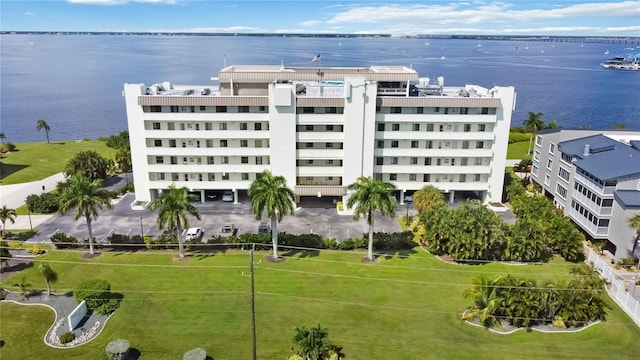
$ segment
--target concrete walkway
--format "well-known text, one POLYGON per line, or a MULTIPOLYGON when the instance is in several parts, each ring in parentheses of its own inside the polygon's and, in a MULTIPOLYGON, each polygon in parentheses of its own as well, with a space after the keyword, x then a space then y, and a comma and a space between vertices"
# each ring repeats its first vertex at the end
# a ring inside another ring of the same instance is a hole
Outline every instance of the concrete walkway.
MULTIPOLYGON (((25 199, 32 194, 39 194, 51 191, 55 189, 58 182, 63 182, 65 178, 63 173, 58 173, 44 179, 26 183, 6 185, 0 185, 0 207, 5 205, 9 208, 15 209, 25 204, 25 199)), ((51 215, 20 215, 15 218, 15 223, 6 222, 6 229, 9 230, 35 228, 55 216, 55 214, 51 215)))

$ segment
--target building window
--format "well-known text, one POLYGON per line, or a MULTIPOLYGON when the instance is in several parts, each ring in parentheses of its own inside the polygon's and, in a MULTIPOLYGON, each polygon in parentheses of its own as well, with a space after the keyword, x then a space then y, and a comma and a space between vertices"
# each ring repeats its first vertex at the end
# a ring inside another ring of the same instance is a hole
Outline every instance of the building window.
POLYGON ((305 148, 313 148, 313 144, 312 142, 309 142, 305 143, 305 148))
POLYGON ((229 163, 228 156, 222 156, 221 159, 221 163, 223 164, 227 164, 229 163))
POLYGON ((227 147, 228 145, 228 141, 226 140, 220 140, 220 147, 227 147))
POLYGON ((411 148, 418 148, 419 146, 419 142, 417 140, 413 140, 412 142, 411 140, 411 148))
POLYGON ((377 142, 377 146, 375 147, 380 148, 384 148, 384 140, 378 140, 377 142))
POLYGON ((429 166, 432 164, 432 158, 428 157, 424 159, 424 165, 429 166))
POLYGON ((538 174, 538 170, 539 170, 538 166, 534 165, 532 168, 532 174, 535 176, 539 175, 538 174))
POLYGON ((554 154, 555 148, 555 144, 551 143, 550 144, 549 149, 549 153, 552 154, 554 154))
POLYGON ((158 180, 165 180, 165 174, 163 173, 158 173, 158 180))
POLYGON ((460 114, 468 114, 468 112, 469 108, 467 107, 463 107, 461 108, 460 109, 460 114))
POLYGON ((227 123, 222 122, 220 123, 219 124, 219 130, 227 130, 227 123))
POLYGON ((390 113, 393 114, 400 114, 401 112, 401 107, 391 107, 390 109, 390 113))
POLYGON ((240 147, 248 147, 248 140, 242 139, 244 140, 240 140, 240 147))
POLYGON ((562 199, 566 199, 567 193, 567 189, 562 186, 559 184, 557 184, 556 188, 556 192, 562 199))
POLYGON ((392 131, 399 131, 399 124, 392 124, 392 131))
POLYGON ((325 125, 325 130, 328 131, 334 131, 334 126, 332 125, 325 125))
POLYGON ((384 163, 384 158, 382 157, 376 157, 376 165, 383 165, 384 163))
POLYGON ((240 130, 247 130, 248 128, 247 123, 240 123, 240 130))
POLYGON ((417 174, 409 174, 409 181, 416 181, 417 177, 417 174))
POLYGON ((553 165, 553 161, 552 159, 548 159, 547 162, 546 168, 549 170, 551 170, 553 165))
POLYGON ((478 124, 478 131, 481 132, 485 132, 486 128, 486 125, 484 124, 478 124))
POLYGON ((476 144, 476 148, 480 149, 484 148, 484 141, 477 141, 476 144))
POLYGON ((199 109, 201 112, 205 112, 206 110, 206 106, 200 106, 199 109))
POLYGON ((489 108, 485 107, 484 106, 481 110, 481 114, 489 114, 489 108))
POLYGON ((534 152, 533 160, 537 162, 541 161, 540 160, 540 151, 536 150, 534 152))
POLYGON ((471 130, 471 124, 464 124, 464 132, 470 132, 471 130))
POLYGON ((392 181, 396 181, 397 179, 397 174, 393 173, 395 174, 389 174, 389 179, 392 181))
POLYGON ((258 165, 262 165, 263 163, 262 157, 256 157, 255 162, 258 165))
POLYGON ((334 146, 334 144, 329 142, 328 142, 326 143, 325 144, 325 148, 333 148, 334 146))
POLYGON ((248 158, 247 156, 243 156, 242 158, 241 156, 241 163, 244 164, 248 164, 249 162, 248 158))
POLYGON ((158 122, 153 122, 153 126, 152 124, 154 130, 160 130, 161 128, 160 123, 158 122))
POLYGON ((559 177, 568 182, 569 180, 570 175, 569 171, 568 171, 561 167, 559 167, 559 174, 558 172, 559 177))
POLYGON ((385 131, 385 124, 383 123, 378 123, 377 126, 377 130, 380 131, 385 131))
POLYGON ((542 144, 542 138, 539 134, 538 136, 537 134, 535 142, 536 146, 541 146, 542 144))
POLYGON ((304 114, 313 114, 315 111, 314 107, 303 107, 302 112, 304 114))
POLYGON ((413 165, 417 165, 418 161, 418 158, 416 157, 411 157, 410 160, 410 164, 413 165))
POLYGON ((394 148, 398 148, 398 144, 399 144, 397 140, 393 140, 392 142, 391 140, 391 147, 394 148))
POLYGON ((212 156, 208 156, 207 159, 207 164, 212 165, 210 164, 214 164, 214 157, 212 156))
POLYGON ((425 131, 429 132, 433 132, 434 130, 434 124, 427 124, 427 130, 425 131))
POLYGON ((227 106, 216 106, 216 112, 219 113, 226 113, 227 111, 227 106))
POLYGON ((398 163, 398 157, 391 157, 390 162, 391 165, 397 165, 398 163))
POLYGON ((238 113, 249 113, 249 106, 238 106, 238 113))
POLYGON ((444 125, 440 124, 442 125, 439 125, 439 132, 445 131, 444 130, 444 125))
POLYGON ((478 157, 474 159, 474 164, 477 166, 481 166, 483 163, 483 159, 484 158, 478 157))
POLYGON ((412 124, 412 131, 420 131, 420 124, 412 124))
POLYGON ((425 143, 425 148, 429 149, 433 148, 433 144, 432 140, 427 140, 425 143))
POLYGON ((162 110, 161 111, 161 106, 150 106, 150 112, 161 112, 162 110))
POLYGON ((613 203, 613 199, 603 199, 602 202, 602 207, 612 207, 613 203))
POLYGON ((258 111, 261 112, 266 112, 266 106, 259 106, 258 111))
POLYGON ((330 114, 336 114, 337 112, 337 108, 335 107, 325 107, 324 109, 325 113, 330 114))
POLYGON ((162 145, 162 140, 154 140, 154 146, 157 147, 161 147, 162 145))
POLYGON ((170 106, 170 112, 175 113, 179 112, 179 107, 177 106, 170 106))
POLYGON ((481 179, 481 175, 479 174, 474 174, 473 182, 474 181, 480 181, 481 179))
POLYGON ((419 114, 423 114, 424 112, 424 107, 417 107, 416 109, 416 113, 419 114))
POLYGON ((229 180, 229 173, 222 173, 222 180, 229 180))
POLYGON ((545 174, 544 184, 546 185, 550 185, 550 176, 549 174, 545 174))
POLYGON ((430 182, 430 174, 423 174, 423 182, 430 182))
POLYGON ((249 174, 247 173, 241 173, 241 180, 249 180, 249 174))
POLYGON ((254 123, 254 130, 258 131, 262 130, 262 124, 260 123, 254 123))

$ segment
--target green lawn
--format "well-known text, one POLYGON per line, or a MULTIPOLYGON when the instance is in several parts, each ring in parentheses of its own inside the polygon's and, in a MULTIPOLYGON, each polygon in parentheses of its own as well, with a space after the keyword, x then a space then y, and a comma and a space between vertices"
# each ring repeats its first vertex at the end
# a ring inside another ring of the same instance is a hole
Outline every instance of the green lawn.
POLYGON ((94 150, 106 158, 110 159, 114 157, 115 150, 107 147, 104 141, 85 140, 78 142, 74 140, 67 141, 59 141, 48 143, 44 142, 16 143, 17 151, 12 152, 7 154, 3 154, 0 176, 3 185, 29 182, 39 180, 63 171, 66 164, 75 154, 81 151, 94 150))
POLYGON ((507 159, 523 159, 527 154, 529 145, 529 141, 524 141, 520 142, 517 142, 509 144, 508 145, 507 155, 507 159))
MULTIPOLYGON (((525 274, 542 281, 566 277, 570 264, 556 258, 546 265, 510 266, 499 264, 473 265, 456 265, 446 264, 419 250, 408 257, 389 256, 373 266, 361 263, 362 253, 338 252, 312 252, 294 255, 281 264, 271 264, 264 260, 265 253, 258 253, 255 277, 258 354, 259 359, 283 359, 291 353, 294 327, 322 325, 329 328, 331 340, 343 347, 349 359, 520 359, 527 358, 636 359, 640 348, 640 330, 616 305, 609 312, 607 321, 578 333, 566 334, 547 334, 521 331, 511 335, 499 335, 462 323, 459 313, 472 303, 461 295, 472 278, 482 273, 491 277, 506 273, 525 274)), ((2 303, 0 318, 0 336, 5 343, 0 352, 1 359, 96 359, 102 357, 107 343, 115 338, 125 338, 141 354, 140 359, 176 359, 191 348, 202 347, 215 359, 251 359, 250 278, 242 274, 248 272, 249 255, 245 252, 231 251, 180 262, 171 261, 174 253, 144 252, 122 254, 106 253, 87 261, 78 252, 55 251, 43 257, 59 275, 59 281, 53 286, 55 291, 70 289, 82 279, 103 277, 111 282, 113 291, 124 295, 123 303, 97 339, 78 348, 61 350, 49 348, 42 343, 42 337, 52 319, 52 312, 39 307, 29 307, 2 303)), ((0 283, 7 288, 25 274, 34 287, 43 288, 45 284, 32 267, 0 283)))

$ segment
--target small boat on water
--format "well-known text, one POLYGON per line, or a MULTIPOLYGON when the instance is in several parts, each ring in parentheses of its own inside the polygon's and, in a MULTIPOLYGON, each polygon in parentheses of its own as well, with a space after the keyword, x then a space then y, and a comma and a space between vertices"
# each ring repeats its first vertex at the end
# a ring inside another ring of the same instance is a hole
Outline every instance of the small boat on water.
POLYGON ((609 50, 606 50, 604 53, 604 55, 609 55, 610 54, 609 50))
POLYGON ((608 69, 625 70, 640 70, 640 53, 635 54, 626 54, 620 55, 601 63, 601 66, 608 69))

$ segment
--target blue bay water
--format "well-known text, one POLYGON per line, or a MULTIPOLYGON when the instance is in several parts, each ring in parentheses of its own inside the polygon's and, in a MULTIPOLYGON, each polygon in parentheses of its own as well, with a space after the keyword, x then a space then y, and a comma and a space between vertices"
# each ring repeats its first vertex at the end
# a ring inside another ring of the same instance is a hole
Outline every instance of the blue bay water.
POLYGON ((599 65, 603 60, 628 51, 626 44, 556 43, 532 42, 512 41, 490 41, 430 39, 427 47, 424 39, 378 38, 345 38, 247 37, 84 35, 0 35, 0 128, 11 142, 42 141, 45 135, 35 131, 37 119, 45 119, 52 129, 51 136, 53 140, 92 138, 111 135, 127 128, 122 90, 124 82, 151 84, 167 80, 177 84, 212 84, 211 78, 226 64, 267 64, 291 66, 383 66, 402 65, 416 69, 421 77, 445 77, 445 85, 515 86, 518 96, 511 126, 520 126, 530 111, 543 113, 542 119, 546 122, 556 119, 561 127, 570 128, 589 126, 594 129, 607 129, 616 123, 624 123, 630 129, 640 130, 640 71, 628 72, 603 69, 599 65), (321 54, 322 64, 311 62, 312 57, 321 54), (612 55, 603 55, 607 49, 612 55))

